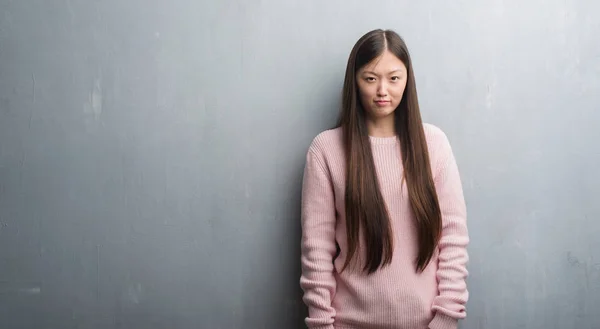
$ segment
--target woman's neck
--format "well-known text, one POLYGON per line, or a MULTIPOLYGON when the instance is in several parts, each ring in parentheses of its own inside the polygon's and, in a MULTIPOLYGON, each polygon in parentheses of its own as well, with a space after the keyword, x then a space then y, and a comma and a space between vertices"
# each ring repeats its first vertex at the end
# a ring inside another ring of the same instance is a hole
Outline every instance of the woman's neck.
POLYGON ((375 137, 391 137, 396 135, 394 117, 393 115, 388 115, 390 116, 384 118, 380 118, 376 120, 368 119, 366 122, 368 132, 370 136, 375 137))

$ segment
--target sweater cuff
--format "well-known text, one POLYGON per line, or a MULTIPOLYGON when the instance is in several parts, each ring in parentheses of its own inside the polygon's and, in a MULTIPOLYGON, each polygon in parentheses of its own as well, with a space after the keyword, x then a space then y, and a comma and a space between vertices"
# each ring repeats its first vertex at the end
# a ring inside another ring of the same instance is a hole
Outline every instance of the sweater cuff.
POLYGON ((449 316, 439 312, 436 312, 436 313, 433 319, 429 324, 428 328, 431 329, 457 329, 458 327, 458 319, 449 316))
POLYGON ((335 329, 333 324, 329 324, 331 325, 323 325, 309 328, 312 329, 335 329))

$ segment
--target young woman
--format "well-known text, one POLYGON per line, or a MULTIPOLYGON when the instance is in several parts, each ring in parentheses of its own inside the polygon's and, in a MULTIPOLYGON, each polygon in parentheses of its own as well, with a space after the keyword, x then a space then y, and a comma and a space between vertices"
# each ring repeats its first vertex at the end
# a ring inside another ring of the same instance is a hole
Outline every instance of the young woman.
POLYGON ((348 60, 343 89, 342 111, 337 127, 323 132, 314 138, 307 153, 302 195, 302 273, 300 284, 304 292, 303 300, 308 307, 307 327, 317 329, 405 329, 456 329, 459 319, 466 318, 465 307, 468 297, 466 284, 469 240, 466 222, 466 209, 459 172, 449 141, 442 130, 421 120, 411 59, 404 41, 394 31, 374 30, 361 37, 353 48, 348 60))

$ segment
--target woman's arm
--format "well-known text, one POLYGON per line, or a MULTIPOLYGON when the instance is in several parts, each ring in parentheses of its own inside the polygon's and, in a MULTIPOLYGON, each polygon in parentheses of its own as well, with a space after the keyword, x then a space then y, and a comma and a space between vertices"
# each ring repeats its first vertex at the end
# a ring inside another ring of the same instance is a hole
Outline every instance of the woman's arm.
POLYGON ((451 146, 445 134, 440 129, 438 146, 435 151, 439 156, 437 172, 434 179, 442 216, 442 233, 439 248, 438 269, 437 274, 439 295, 435 298, 432 307, 435 314, 434 318, 429 325, 429 329, 457 329, 458 320, 466 317, 466 303, 468 299, 468 293, 466 282, 468 272, 466 267, 469 259, 467 251, 467 246, 469 242, 466 207, 458 167, 451 146))
POLYGON ((336 283, 333 273, 334 269, 333 260, 336 252, 335 233, 335 204, 332 183, 324 162, 313 143, 307 154, 303 180, 302 194, 301 217, 302 228, 301 255, 302 275, 300 281, 304 294, 303 300, 308 308, 307 326, 312 329, 333 329, 335 311, 331 305, 332 299, 336 289, 336 283))

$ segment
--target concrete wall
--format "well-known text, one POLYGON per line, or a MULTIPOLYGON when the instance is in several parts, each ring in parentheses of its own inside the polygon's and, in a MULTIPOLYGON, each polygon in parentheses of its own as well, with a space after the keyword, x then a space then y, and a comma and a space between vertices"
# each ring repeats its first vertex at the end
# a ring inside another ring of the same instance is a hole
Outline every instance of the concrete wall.
POLYGON ((372 28, 393 28, 405 37, 414 59, 424 120, 440 126, 450 137, 462 174, 468 206, 471 238, 468 319, 461 323, 462 328, 600 329, 600 174, 600 3, 592 1, 319 1, 207 1, 173 0, 82 1, 4 0, 0 2, 0 328, 200 328, 215 329, 302 328, 305 314, 299 287, 299 201, 305 151, 313 136, 334 124, 347 56, 356 39, 372 28))

